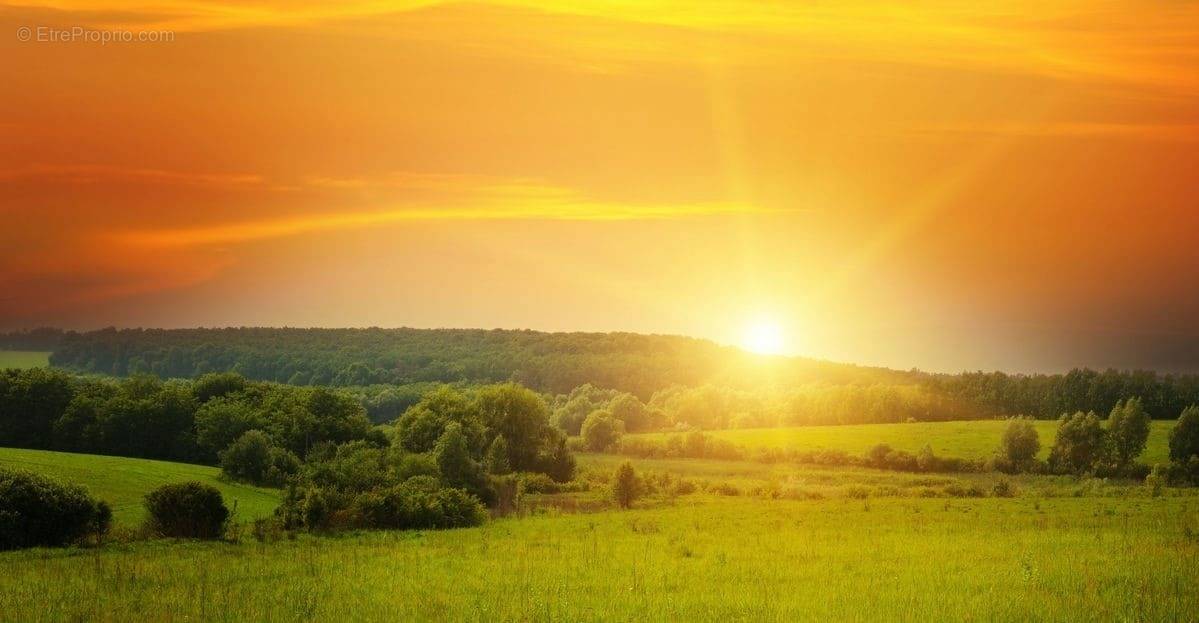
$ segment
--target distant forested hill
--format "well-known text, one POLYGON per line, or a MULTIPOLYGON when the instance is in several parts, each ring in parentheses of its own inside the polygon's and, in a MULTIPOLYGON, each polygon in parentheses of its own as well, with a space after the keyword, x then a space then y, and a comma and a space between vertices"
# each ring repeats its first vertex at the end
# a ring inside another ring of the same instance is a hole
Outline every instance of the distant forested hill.
POLYGON ((251 379, 310 385, 356 386, 381 383, 452 382, 488 383, 513 380, 543 392, 564 393, 585 383, 631 392, 646 400, 656 391, 675 385, 693 386, 709 383, 738 387, 826 382, 835 384, 914 383, 918 374, 795 358, 780 358, 776 365, 764 366, 761 358, 705 340, 684 337, 622 333, 548 333, 522 330, 225 328, 221 329, 112 329, 63 335, 51 358, 51 365, 77 371, 123 376, 144 371, 164 377, 195 377, 207 372, 236 371, 251 379))
MULTIPOLYGON (((80 333, 49 329, 0 335, 0 349, 54 350, 50 364, 69 370, 123 376, 144 371, 163 377, 193 378, 207 372, 236 371, 251 379, 302 385, 354 386, 440 382, 479 384, 513 380, 547 394, 565 394, 584 384, 630 392, 647 401, 656 393, 674 386, 695 387, 706 385, 770 394, 761 399, 772 400, 802 387, 810 403, 813 386, 918 387, 927 396, 955 406, 945 413, 969 412, 971 417, 1020 414, 1049 418, 1077 411, 1095 411, 1103 416, 1121 399, 1140 396, 1152 418, 1176 418, 1185 406, 1199 403, 1199 375, 1160 375, 1153 372, 1076 369, 1064 374, 1008 374, 1004 372, 937 374, 866 367, 801 358, 763 358, 705 340, 684 337, 622 333, 548 333, 524 330, 231 328, 227 329, 109 329, 80 333)), ((895 411, 885 403, 897 400, 895 391, 874 391, 877 410, 895 411)), ((829 392, 821 389, 822 401, 835 400, 829 392)))

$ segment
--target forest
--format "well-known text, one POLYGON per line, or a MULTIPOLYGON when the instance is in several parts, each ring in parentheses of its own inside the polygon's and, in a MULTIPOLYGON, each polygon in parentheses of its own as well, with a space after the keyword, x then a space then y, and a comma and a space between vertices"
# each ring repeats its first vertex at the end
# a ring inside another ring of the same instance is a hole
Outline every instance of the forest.
POLYGON ((615 333, 549 333, 517 330, 236 328, 164 330, 110 329, 80 333, 46 328, 0 335, 0 348, 50 350, 52 366, 76 372, 120 376, 147 373, 164 378, 196 378, 209 372, 235 372, 253 380, 300 385, 356 388, 377 423, 394 418, 436 383, 474 385, 512 381, 548 395, 568 394, 583 385, 629 393, 648 403, 674 401, 685 423, 706 427, 757 426, 986 418, 1018 414, 1047 420, 1078 411, 1107 413, 1120 400, 1139 396, 1152 419, 1172 419, 1187 405, 1199 403, 1199 376, 1137 371, 1075 369, 1063 374, 1010 374, 999 372, 928 373, 851 365, 794 357, 760 357, 704 340, 674 336, 615 333), (706 386, 707 400, 701 409, 688 397, 706 386))

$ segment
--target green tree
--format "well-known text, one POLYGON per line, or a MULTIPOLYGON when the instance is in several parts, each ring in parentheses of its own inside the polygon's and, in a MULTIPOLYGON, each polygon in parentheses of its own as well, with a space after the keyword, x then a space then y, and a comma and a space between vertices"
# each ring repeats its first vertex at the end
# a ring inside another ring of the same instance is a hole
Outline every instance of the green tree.
POLYGON ((452 422, 446 426, 445 431, 435 444, 434 455, 444 484, 449 487, 460 488, 474 494, 482 500, 487 501, 491 498, 485 475, 481 467, 471 456, 467 440, 459 423, 452 422))
POLYGON ((197 444, 206 458, 211 459, 248 431, 256 429, 262 430, 267 427, 266 418, 251 406, 242 402, 218 396, 206 402, 195 413, 195 431, 197 444))
POLYGON ((1175 426, 1169 433, 1169 453, 1171 460, 1181 465, 1186 464, 1193 456, 1199 456, 1199 406, 1191 405, 1182 411, 1175 426))
POLYGON ((246 378, 237 373, 227 372, 225 373, 209 373, 201 376, 192 384, 192 392, 198 402, 204 403, 214 398, 227 396, 245 389, 248 384, 246 378))
POLYGON ((1026 464, 1035 458, 1040 449, 1039 435, 1031 419, 1019 417, 1010 419, 1004 432, 1001 444, 1001 451, 1005 457, 1017 466, 1026 464))
POLYGON ((1110 412, 1107 424, 1108 438, 1111 445, 1112 457, 1119 467, 1130 465, 1145 448, 1149 436, 1151 420, 1140 398, 1132 398, 1117 403, 1110 412))
POLYGON ((625 509, 630 508, 633 503, 641 494, 641 484, 630 462, 625 461, 616 470, 613 480, 613 496, 620 507, 625 509))
POLYGON ((608 408, 614 418, 620 421, 627 432, 638 432, 650 429, 652 425, 650 413, 644 404, 637 397, 627 393, 622 393, 612 400, 608 408))
POLYGON ((562 483, 568 482, 573 479, 576 467, 576 461, 566 444, 566 436, 559 432, 551 441, 547 442, 546 446, 538 456, 537 470, 549 476, 556 481, 562 483))
POLYGON ((261 484, 277 484, 281 474, 274 474, 276 449, 267 434, 258 430, 250 430, 245 433, 219 454, 220 465, 224 474, 233 480, 261 484))
POLYGON ((536 471, 538 457, 546 443, 554 438, 550 424, 548 406, 537 393, 514 383, 483 387, 479 392, 473 404, 489 435, 502 435, 508 443, 510 466, 514 471, 536 471))
POLYGON ((605 450, 619 439, 623 432, 623 424, 618 420, 614 418, 611 412, 604 410, 598 410, 591 413, 584 422, 581 431, 584 444, 589 449, 597 452, 605 450))
POLYGON ((1077 411, 1074 415, 1062 415, 1049 461, 1051 466, 1058 471, 1081 474, 1093 471, 1105 462, 1107 451, 1106 433, 1098 416, 1093 412, 1085 413, 1077 411))
POLYGON ((498 435, 489 446, 486 458, 487 471, 492 474, 499 475, 504 475, 511 472, 508 445, 503 435, 498 435))
POLYGON ((484 429, 476 411, 465 395, 449 386, 441 385, 426 394, 414 405, 406 410, 397 422, 395 435, 397 444, 406 451, 419 453, 431 451, 449 423, 454 422, 460 424, 473 453, 481 451, 484 437, 484 429))

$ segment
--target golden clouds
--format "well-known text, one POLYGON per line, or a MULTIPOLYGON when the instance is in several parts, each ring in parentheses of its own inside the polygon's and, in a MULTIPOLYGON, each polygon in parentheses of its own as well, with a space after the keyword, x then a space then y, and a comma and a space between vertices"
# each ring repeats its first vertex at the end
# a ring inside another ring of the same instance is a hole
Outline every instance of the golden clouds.
POLYGON ((372 36, 436 40, 487 50, 488 55, 535 54, 546 60, 572 60, 581 67, 608 71, 616 64, 644 62, 693 63, 753 63, 782 66, 792 63, 835 59, 951 67, 1150 88, 1166 92, 1194 94, 1199 88, 1199 78, 1190 66, 1199 50, 1199 5, 1192 3, 1147 3, 1119 0, 1074 0, 1047 4, 1029 1, 912 3, 898 0, 855 0, 827 3, 709 0, 696 2, 611 0, 497 0, 470 4, 417 0, 324 2, 130 1, 37 0, 15 4, 66 11, 108 27, 171 29, 186 33, 261 28, 333 29, 372 36), (419 29, 407 27, 411 20, 419 21, 419 29))
POLYGON ((414 189, 425 193, 415 203, 382 208, 288 215, 265 219, 225 223, 214 226, 128 230, 105 233, 102 238, 116 244, 155 247, 183 247, 242 243, 250 241, 340 230, 381 226, 417 221, 547 220, 590 221, 652 220, 727 215, 779 214, 785 211, 731 203, 654 203, 602 201, 590 199, 570 189, 540 184, 530 180, 516 180, 458 175, 432 175, 398 173, 378 179, 311 178, 307 183, 318 188, 358 190, 375 187, 414 189))

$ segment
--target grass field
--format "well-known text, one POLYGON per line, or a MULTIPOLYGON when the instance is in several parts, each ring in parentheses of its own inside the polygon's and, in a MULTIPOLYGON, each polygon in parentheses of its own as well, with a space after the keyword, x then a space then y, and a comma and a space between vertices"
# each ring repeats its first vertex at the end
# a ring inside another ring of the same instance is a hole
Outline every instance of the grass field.
POLYGON ((26 551, 0 555, 0 621, 342 620, 352 613, 353 620, 592 621, 990 620, 999 621, 1189 620, 1199 607, 1199 518, 1196 498, 1122 499, 982 500, 774 501, 700 496, 664 508, 496 520, 480 528, 440 532, 377 533, 268 543, 213 544, 152 542, 93 550, 26 551))
POLYGON ((24 368, 43 367, 49 365, 49 360, 50 352, 30 351, 12 351, 0 350, 0 369, 9 368, 24 368))
MULTIPOLYGON (((697 485, 693 494, 651 493, 629 511, 614 510, 605 481, 624 457, 586 452, 577 456, 584 491, 532 497, 524 515, 492 520, 480 527, 447 531, 365 532, 320 536, 305 534, 260 543, 246 532, 229 542, 132 541, 89 548, 39 549, 0 553, 0 621, 317 621, 350 619, 368 621, 873 621, 985 620, 996 621, 1192 620, 1199 601, 1199 489, 1166 489, 1159 498, 1140 482, 1054 476, 1006 476, 998 473, 915 474, 859 468, 687 459, 631 459, 640 476, 652 482, 666 474, 697 485), (991 488, 1001 480, 1011 483, 1015 497, 996 497, 991 488)), ((213 483, 238 502, 240 519, 269 514, 278 493, 219 482, 215 468, 143 460, 0 448, 0 465, 21 467, 80 483, 117 505, 118 518, 127 525, 140 519, 140 495, 161 482, 196 479, 213 483)))
POLYGON ((211 484, 220 489, 230 509, 236 503, 237 519, 242 520, 271 515, 278 503, 280 494, 276 491, 218 480, 219 469, 213 467, 140 459, 8 448, 0 448, 0 467, 20 468, 85 486, 92 495, 112 505, 116 523, 127 526, 136 526, 143 518, 142 498, 149 491, 163 484, 195 480, 211 484))
MULTIPOLYGON (((793 427, 758 429, 740 429, 705 431, 710 435, 727 440, 745 449, 772 448, 803 450, 838 449, 859 455, 877 443, 886 443, 897 449, 916 452, 927 443, 938 456, 969 458, 985 458, 993 455, 999 444, 1006 422, 999 420, 793 427)), ((1168 461, 1168 432, 1174 425, 1175 421, 1153 421, 1147 448, 1139 460, 1148 464, 1168 461)), ((1036 421, 1042 447, 1041 458, 1047 457, 1058 426, 1057 421, 1036 421)), ((631 436, 655 439, 663 438, 670 433, 646 433, 631 436)))

